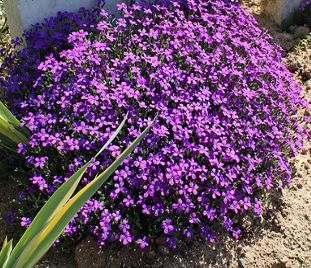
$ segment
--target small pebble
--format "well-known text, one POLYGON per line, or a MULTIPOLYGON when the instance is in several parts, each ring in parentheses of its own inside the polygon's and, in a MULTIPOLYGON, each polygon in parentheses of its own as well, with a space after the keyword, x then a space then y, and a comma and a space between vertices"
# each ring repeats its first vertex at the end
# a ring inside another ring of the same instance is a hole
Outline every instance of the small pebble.
POLYGON ((241 268, 245 268, 246 267, 245 260, 243 259, 239 259, 239 267, 241 268))

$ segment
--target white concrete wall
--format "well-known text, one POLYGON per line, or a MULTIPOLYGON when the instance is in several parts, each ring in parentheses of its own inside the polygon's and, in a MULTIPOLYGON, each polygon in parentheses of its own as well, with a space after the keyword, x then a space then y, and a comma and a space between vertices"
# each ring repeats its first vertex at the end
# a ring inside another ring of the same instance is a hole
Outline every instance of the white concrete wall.
MULTIPOLYGON (((30 29, 31 25, 39 22, 39 23, 44 21, 44 18, 48 18, 56 15, 58 11, 65 11, 74 12, 78 11, 80 7, 91 8, 97 5, 97 0, 4 0, 4 4, 12 37, 15 38, 22 35, 24 29, 30 29)), ((131 0, 106 0, 105 8, 110 14, 118 15, 118 12, 116 8, 116 4, 122 2, 128 2, 131 0)))
MULTIPOLYGON (((56 15, 58 11, 65 11, 76 12, 81 7, 92 8, 97 4, 97 0, 4 0, 8 21, 12 37, 15 38, 22 35, 24 29, 30 29, 32 23, 33 24, 43 22, 44 18, 48 18, 56 15)), ((291 14, 294 9, 298 7, 303 0, 258 0, 262 2, 261 8, 262 12, 266 14, 279 24, 291 14)), ((105 8, 108 12, 117 16, 119 14, 116 8, 116 3, 125 2, 129 4, 130 0, 106 0, 106 4, 105 8)))
POLYGON ((262 12, 273 19, 277 24, 281 24, 282 21, 290 17, 290 16, 294 10, 294 9, 298 9, 299 5, 304 1, 302 0, 262 0, 261 6, 262 12))
POLYGON ((288 17, 294 10, 294 9, 298 9, 298 8, 303 1, 304 0, 284 0, 283 5, 283 15, 282 19, 284 19, 288 17))

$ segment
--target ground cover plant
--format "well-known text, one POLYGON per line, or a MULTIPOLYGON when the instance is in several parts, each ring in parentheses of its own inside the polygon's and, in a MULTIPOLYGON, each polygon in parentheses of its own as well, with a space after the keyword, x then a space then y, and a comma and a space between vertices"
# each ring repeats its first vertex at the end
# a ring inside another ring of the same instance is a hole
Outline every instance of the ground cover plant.
POLYGON ((301 4, 295 17, 295 18, 297 21, 298 25, 302 25, 303 26, 305 25, 311 28, 311 1, 309 0, 304 0, 301 4))
POLYGON ((302 26, 306 26, 310 28, 311 28, 311 1, 309 0, 304 0, 297 9, 293 12, 292 16, 288 21, 284 21, 282 24, 284 29, 288 30, 288 27, 294 24, 297 25, 302 26))
MULTIPOLYGON (((308 26, 310 30, 311 26, 311 1, 309 0, 304 0, 299 8, 298 14, 296 14, 295 19, 297 16, 297 24, 298 23, 302 23, 299 25, 308 26), (300 19, 298 19, 299 18, 300 16, 300 19)), ((306 38, 309 44, 311 44, 311 32, 304 38, 306 38)))
POLYGON ((82 235, 93 234, 101 246, 120 241, 124 245, 135 243, 145 247, 161 234, 166 234, 168 247, 176 247, 177 241, 203 236, 209 241, 216 239, 215 230, 221 225, 237 239, 241 232, 237 222, 238 217, 249 211, 260 215, 262 192, 273 187, 281 188, 290 182, 291 173, 288 161, 302 145, 306 132, 298 122, 303 119, 297 113, 298 107, 308 107, 300 89, 282 63, 280 49, 274 45, 266 31, 259 29, 253 17, 231 1, 166 1, 151 6, 145 3, 136 3, 129 7, 123 4, 118 7, 124 13, 124 18, 112 19, 102 8, 91 11, 82 9, 79 14, 61 13, 24 35, 29 47, 8 58, 4 66, 9 68, 8 75, 0 81, 5 94, 4 98, 10 109, 32 133, 29 144, 19 144, 18 152, 25 158, 29 175, 29 183, 14 201, 12 213, 7 222, 16 221, 27 227, 39 208, 59 186, 92 156, 93 151, 102 147, 125 114, 129 112, 128 125, 100 160, 94 161, 82 182, 88 185, 93 175, 104 170, 159 112, 159 117, 142 143, 136 148, 134 155, 125 160, 114 176, 75 216, 66 228, 60 241, 76 240, 82 235))

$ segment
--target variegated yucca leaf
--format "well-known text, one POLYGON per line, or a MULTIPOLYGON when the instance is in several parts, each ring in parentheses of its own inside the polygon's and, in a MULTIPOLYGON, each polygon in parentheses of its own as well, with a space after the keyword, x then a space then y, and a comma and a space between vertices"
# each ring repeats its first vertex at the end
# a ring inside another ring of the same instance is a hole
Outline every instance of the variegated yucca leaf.
POLYGON ((10 256, 12 249, 12 238, 8 243, 7 238, 5 238, 2 248, 0 252, 0 268, 5 267, 6 267, 6 265, 10 256))
POLYGON ((6 142, 7 140, 9 141, 9 145, 12 146, 12 141, 14 145, 20 143, 28 144, 28 138, 30 134, 29 130, 25 127, 20 127, 20 123, 18 119, 16 119, 10 111, 6 108, 4 104, 0 101, 0 133, 3 138, 2 141, 6 142))

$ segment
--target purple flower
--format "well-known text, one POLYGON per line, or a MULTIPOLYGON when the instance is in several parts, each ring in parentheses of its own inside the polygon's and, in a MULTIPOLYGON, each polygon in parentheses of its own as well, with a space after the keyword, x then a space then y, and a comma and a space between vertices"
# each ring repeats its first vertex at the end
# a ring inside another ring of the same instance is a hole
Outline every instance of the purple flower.
POLYGON ((48 159, 48 157, 37 157, 33 160, 35 161, 34 166, 37 167, 44 168, 45 164, 45 163, 48 159))
POLYGON ((234 232, 233 230, 232 233, 233 237, 237 239, 239 239, 239 235, 242 233, 240 229, 239 228, 235 228, 234 232))
POLYGON ((187 238, 191 238, 193 234, 193 232, 191 226, 187 226, 187 229, 184 230, 183 233, 187 238))
POLYGON ((166 239, 167 245, 169 248, 176 248, 177 246, 176 241, 177 243, 177 238, 175 237, 169 237, 166 239))
POLYGON ((146 236, 145 236, 141 239, 142 238, 137 239, 136 243, 139 244, 142 249, 149 246, 149 244, 148 244, 146 236))
POLYGON ((128 230, 129 228, 130 230, 130 226, 127 221, 128 220, 124 220, 123 219, 122 224, 119 225, 119 229, 124 233, 126 233, 128 230))
POLYGON ((175 229, 175 228, 172 224, 171 225, 172 221, 171 219, 167 219, 167 220, 161 223, 161 227, 164 229, 164 233, 166 234, 170 234, 174 233, 175 229))
POLYGON ((22 191, 18 193, 17 198, 18 201, 23 201, 27 198, 25 198, 25 193, 26 192, 22 191))
POLYGON ((234 212, 235 211, 236 214, 238 214, 238 211, 240 208, 239 204, 235 199, 231 205, 230 206, 230 210, 231 208, 234 212))
POLYGON ((259 201, 256 197, 255 200, 254 209, 253 209, 256 214, 259 215, 260 215, 262 210, 261 207, 261 201, 259 201))
POLYGON ((28 217, 23 217, 22 216, 20 225, 23 226, 29 227, 32 221, 32 219, 28 217))
POLYGON ((124 245, 128 245, 126 244, 131 243, 133 242, 133 238, 132 235, 128 234, 130 233, 128 231, 127 233, 123 235, 124 234, 121 234, 119 239, 122 243, 124 245))
POLYGON ((15 211, 13 210, 15 209, 10 208, 8 211, 9 216, 6 218, 6 222, 9 226, 10 225, 16 221, 16 217, 17 215, 15 211))
POLYGON ((27 146, 26 144, 19 143, 18 146, 17 152, 22 154, 26 154, 26 150, 27 146))

